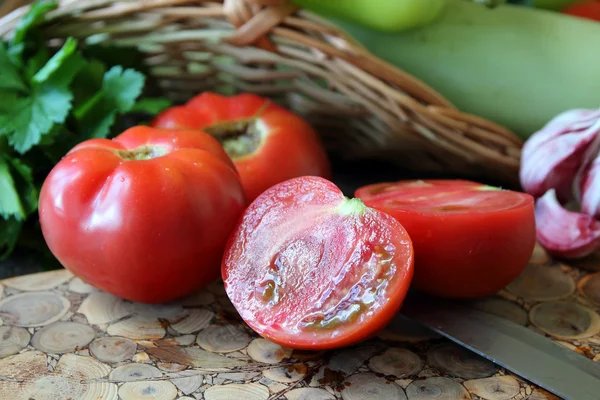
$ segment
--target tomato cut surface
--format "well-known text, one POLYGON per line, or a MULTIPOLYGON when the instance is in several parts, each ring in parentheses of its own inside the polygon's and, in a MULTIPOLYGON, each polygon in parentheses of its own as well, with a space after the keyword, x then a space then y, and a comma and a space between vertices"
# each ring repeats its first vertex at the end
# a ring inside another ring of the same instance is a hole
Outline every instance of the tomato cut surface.
POLYGON ((368 206, 382 211, 392 216, 403 225, 410 235, 415 250, 415 272, 412 285, 421 290, 436 296, 454 298, 472 298, 494 294, 516 278, 526 266, 533 251, 536 236, 535 229, 534 198, 528 194, 495 188, 474 182, 446 180, 412 180, 389 183, 382 183, 361 187, 354 194, 368 206))
POLYGON ((222 274, 228 296, 246 323, 259 334, 284 346, 300 349, 328 349, 355 343, 371 335, 386 325, 402 304, 413 274, 413 253, 411 241, 405 229, 389 215, 367 207, 358 199, 347 199, 333 183, 319 177, 299 177, 278 184, 261 194, 248 208, 231 236, 223 259, 222 274))

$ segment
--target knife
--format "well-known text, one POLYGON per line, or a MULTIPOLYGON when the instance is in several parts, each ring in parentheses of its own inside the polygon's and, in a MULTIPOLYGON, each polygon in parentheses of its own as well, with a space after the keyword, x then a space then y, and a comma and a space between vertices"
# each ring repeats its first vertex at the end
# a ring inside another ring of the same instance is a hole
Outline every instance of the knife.
POLYGON ((472 351, 548 391, 564 399, 571 400, 600 400, 600 363, 595 362, 525 327, 508 320, 467 306, 464 302, 438 299, 412 290, 408 295, 400 311, 406 317, 472 351))

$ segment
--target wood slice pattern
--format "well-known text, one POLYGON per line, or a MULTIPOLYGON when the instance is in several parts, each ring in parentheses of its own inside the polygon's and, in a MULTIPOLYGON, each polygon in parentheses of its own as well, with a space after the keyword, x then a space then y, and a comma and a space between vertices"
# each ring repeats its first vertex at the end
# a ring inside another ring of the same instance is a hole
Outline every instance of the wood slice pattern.
POLYGON ((427 354, 427 360, 429 364, 445 374, 458 378, 469 379, 488 377, 494 374, 499 368, 490 361, 480 356, 453 343, 444 343, 430 349, 427 354))
MULTIPOLYGON (((372 339, 351 347, 321 352, 293 351, 260 337, 243 324, 228 301, 220 281, 177 302, 161 305, 147 305, 128 302, 96 289, 65 271, 52 272, 13 278, 0 282, 0 398, 29 400, 71 398, 75 400, 100 399, 243 399, 322 400, 375 399, 423 399, 521 400, 556 399, 552 395, 416 324, 400 314, 372 339)), ((520 277, 494 296, 472 302, 473 307, 527 327, 595 361, 600 362, 600 258, 596 258, 596 267, 579 268, 555 262, 539 246, 534 253, 530 264, 520 277)))
POLYGON ((486 400, 510 400, 520 392, 520 386, 518 382, 514 377, 507 375, 501 376, 472 380, 464 382, 464 386, 472 393, 486 400))
POLYGON ((2 358, 18 353, 28 345, 31 337, 29 332, 27 329, 15 326, 0 326, 0 358, 2 358))
POLYGON ((93 341, 90 345, 89 348, 93 356, 102 362, 115 363, 130 360, 135 355, 137 347, 136 343, 126 338, 106 336, 93 341))
POLYGON ((417 380, 412 382, 406 389, 406 393, 409 400, 471 400, 471 396, 464 386, 456 381, 446 377, 431 377, 423 380, 417 380))
POLYGON ((529 264, 517 279, 512 282, 507 286, 507 290, 522 298, 535 301, 546 301, 562 299, 571 295, 575 290, 575 281, 559 267, 555 265, 551 266, 545 265, 529 264))
POLYGON ((94 339, 95 333, 93 329, 87 325, 74 322, 56 322, 42 328, 35 333, 30 343, 37 349, 46 353, 57 354, 71 352, 75 352, 87 345, 94 339))

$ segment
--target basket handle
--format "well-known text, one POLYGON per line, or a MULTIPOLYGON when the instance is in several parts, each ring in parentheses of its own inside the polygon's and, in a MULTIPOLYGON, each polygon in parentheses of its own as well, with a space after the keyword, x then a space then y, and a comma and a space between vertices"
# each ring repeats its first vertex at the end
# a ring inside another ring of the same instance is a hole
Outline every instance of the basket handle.
POLYGON ((277 51, 275 46, 270 40, 267 35, 272 29, 278 25, 289 15, 297 10, 298 6, 286 0, 224 0, 223 7, 226 16, 232 25, 236 27, 236 32, 227 40, 230 44, 241 47, 249 45, 253 45, 273 52, 277 51))

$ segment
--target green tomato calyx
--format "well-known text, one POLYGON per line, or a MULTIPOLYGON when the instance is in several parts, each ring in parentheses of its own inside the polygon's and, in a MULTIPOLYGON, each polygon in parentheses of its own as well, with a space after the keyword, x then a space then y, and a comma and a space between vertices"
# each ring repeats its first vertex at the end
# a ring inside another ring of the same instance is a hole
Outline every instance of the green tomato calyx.
POLYGON ((337 211, 343 215, 361 215, 367 208, 361 199, 357 198, 344 198, 344 200, 337 211))

